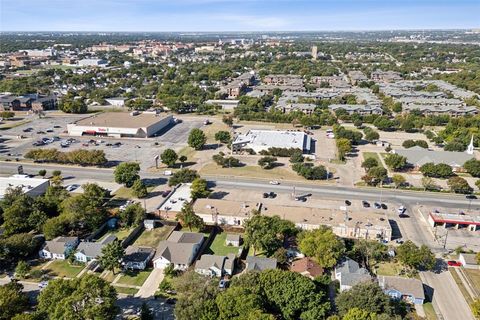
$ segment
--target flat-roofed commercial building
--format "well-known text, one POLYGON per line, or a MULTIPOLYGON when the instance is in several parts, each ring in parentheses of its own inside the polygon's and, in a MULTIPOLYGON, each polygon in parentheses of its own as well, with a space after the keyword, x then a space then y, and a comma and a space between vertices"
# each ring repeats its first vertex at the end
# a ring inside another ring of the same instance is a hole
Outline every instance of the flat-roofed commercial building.
POLYGON ((172 115, 164 115, 147 112, 142 113, 134 112, 129 113, 125 112, 105 112, 88 117, 67 125, 68 135, 75 136, 82 136, 86 135, 99 136, 105 136, 119 138, 123 137, 142 138, 150 137, 169 126, 173 121, 172 115))
POLYGON ((447 228, 452 227, 456 229, 466 229, 470 231, 476 231, 480 229, 480 216, 478 213, 475 215, 467 215, 448 213, 430 212, 428 217, 428 221, 433 228, 440 226, 447 228))
POLYGON ((322 225, 330 226, 335 234, 341 237, 348 238, 358 238, 390 241, 392 236, 392 229, 388 220, 384 213, 367 212, 363 211, 347 212, 339 210, 331 209, 296 206, 271 205, 263 203, 247 202, 218 199, 197 199, 193 206, 195 213, 203 219, 205 223, 226 225, 241 226, 245 220, 251 217, 253 209, 259 210, 261 215, 272 216, 276 215, 284 219, 294 222, 300 228, 306 230, 315 229, 322 225))
POLYGON ((24 194, 28 195, 33 197, 43 195, 46 191, 49 185, 49 180, 45 179, 31 178, 25 175, 14 175, 10 177, 0 177, 0 199, 4 199, 3 198, 6 192, 10 188, 14 188, 21 187, 24 194))
POLYGON ((242 149, 252 149, 257 153, 263 150, 267 150, 270 148, 298 148, 304 153, 310 153, 312 149, 312 140, 310 136, 303 132, 298 131, 264 130, 250 130, 245 134, 239 134, 234 140, 232 144, 233 151, 238 151, 242 149))

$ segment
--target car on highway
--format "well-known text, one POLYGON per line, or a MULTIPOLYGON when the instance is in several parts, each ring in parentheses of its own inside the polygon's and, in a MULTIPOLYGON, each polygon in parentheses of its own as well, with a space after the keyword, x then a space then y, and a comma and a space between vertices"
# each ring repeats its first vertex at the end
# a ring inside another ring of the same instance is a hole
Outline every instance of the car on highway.
POLYGON ((60 125, 56 125, 52 128, 57 128, 57 129, 62 127, 60 125))
POLYGON ((271 180, 269 183, 272 185, 279 185, 280 183, 276 180, 271 180))
POLYGON ((72 185, 68 185, 64 188, 68 191, 71 192, 79 188, 81 186, 77 184, 70 184, 72 185))
POLYGON ((472 194, 468 194, 470 195, 466 195, 466 199, 471 200, 477 199, 477 196, 476 196, 472 194))
POLYGON ((293 199, 296 201, 306 202, 307 200, 308 199, 304 196, 297 196, 293 199))
POLYGON ((462 265, 462 263, 458 261, 453 260, 449 260, 448 262, 447 260, 447 265, 453 267, 461 267, 462 265))
POLYGON ((365 208, 369 208, 370 207, 370 203, 368 201, 364 200, 362 202, 362 206, 365 208))
POLYGON ((34 146, 42 146, 46 144, 42 141, 40 140, 38 141, 37 141, 31 144, 34 146))
POLYGON ((51 133, 54 132, 53 128, 50 128, 46 130, 47 133, 51 133))

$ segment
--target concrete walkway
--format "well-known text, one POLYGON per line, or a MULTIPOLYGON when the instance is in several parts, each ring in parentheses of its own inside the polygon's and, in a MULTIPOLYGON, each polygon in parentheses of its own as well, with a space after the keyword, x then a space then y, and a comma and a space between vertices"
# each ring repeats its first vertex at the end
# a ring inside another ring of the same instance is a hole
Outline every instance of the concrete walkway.
POLYGON ((159 285, 163 281, 164 277, 164 271, 165 270, 161 269, 154 268, 138 292, 135 296, 135 297, 144 298, 149 298, 153 296, 158 289, 159 285))

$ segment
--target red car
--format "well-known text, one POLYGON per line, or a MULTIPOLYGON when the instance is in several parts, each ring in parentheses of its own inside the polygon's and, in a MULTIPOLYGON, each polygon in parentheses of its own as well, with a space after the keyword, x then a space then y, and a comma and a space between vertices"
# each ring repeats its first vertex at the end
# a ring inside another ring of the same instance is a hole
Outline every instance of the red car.
POLYGON ((452 260, 448 261, 447 262, 448 266, 455 267, 460 267, 462 266, 461 262, 456 261, 452 260))

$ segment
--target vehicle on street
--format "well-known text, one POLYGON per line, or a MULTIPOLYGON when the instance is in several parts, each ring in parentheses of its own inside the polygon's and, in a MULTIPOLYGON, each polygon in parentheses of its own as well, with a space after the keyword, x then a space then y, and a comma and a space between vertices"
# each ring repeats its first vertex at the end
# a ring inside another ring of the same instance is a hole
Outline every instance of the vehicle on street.
POLYGON ((394 241, 398 244, 402 244, 405 242, 401 239, 397 239, 394 241))
POLYGON ((470 195, 466 195, 466 199, 470 200, 477 199, 477 196, 476 196, 472 194, 468 194, 470 195))
POLYGON ((368 202, 365 200, 362 201, 362 206, 365 208, 369 208, 370 206, 369 202, 368 202))
POLYGON ((204 125, 208 125, 211 124, 210 120, 209 119, 205 119, 204 121, 204 125))
POLYGON ((447 261, 448 266, 455 267, 461 267, 462 265, 462 263, 458 261, 452 260, 448 260, 450 261, 447 261))
POLYGON ((271 185, 279 185, 280 184, 277 180, 273 180, 269 182, 271 185))
POLYGON ((52 128, 57 128, 57 129, 62 127, 60 125, 56 125, 52 128))
POLYGON ((33 128, 27 128, 22 131, 25 132, 25 133, 33 131, 33 128))
POLYGON ((79 188, 81 186, 77 184, 71 184, 73 185, 68 185, 64 188, 68 191, 71 192, 79 188))
POLYGON ((51 133, 54 132, 53 128, 50 128, 46 130, 47 133, 51 133))

